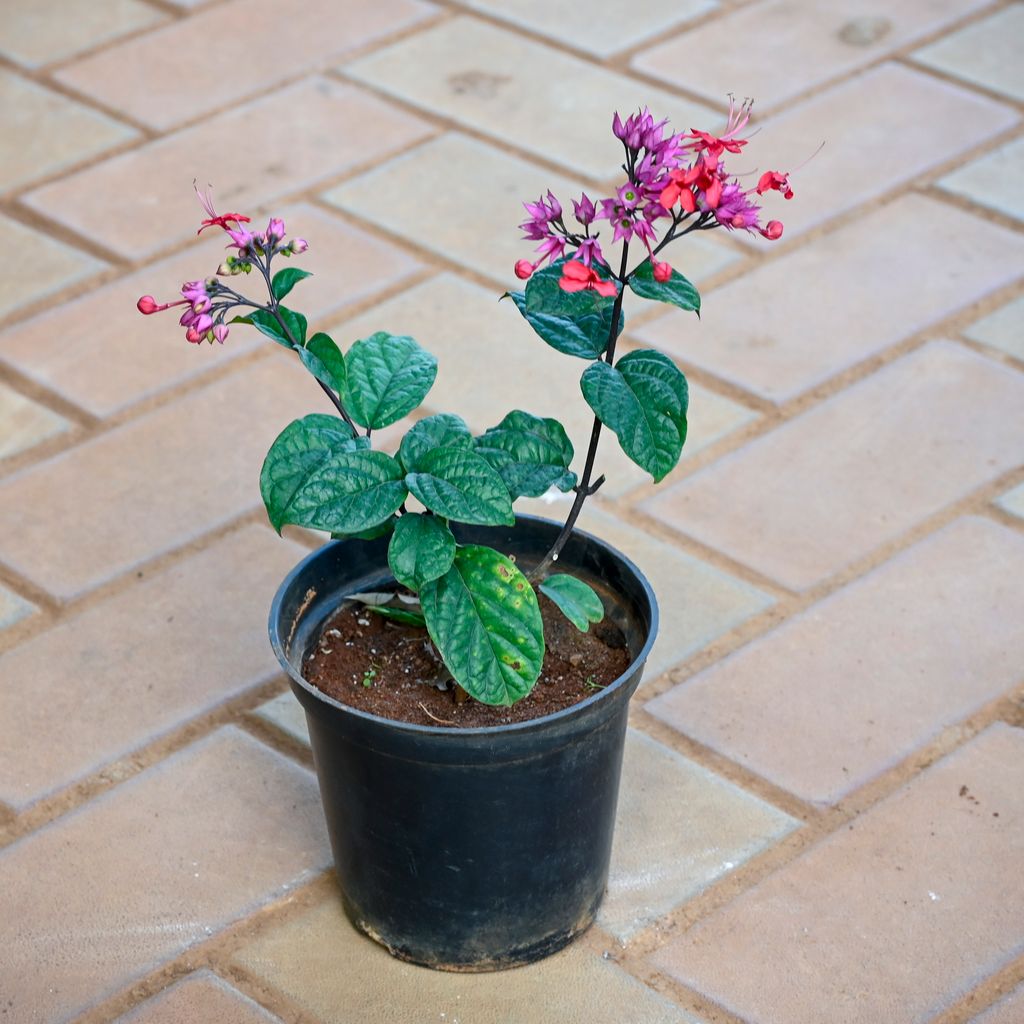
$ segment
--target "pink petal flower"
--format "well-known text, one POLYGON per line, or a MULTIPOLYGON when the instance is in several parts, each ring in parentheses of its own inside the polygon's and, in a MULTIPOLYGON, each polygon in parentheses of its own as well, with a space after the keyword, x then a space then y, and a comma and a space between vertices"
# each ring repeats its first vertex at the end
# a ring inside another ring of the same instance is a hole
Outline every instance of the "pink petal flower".
POLYGON ((516 262, 514 270, 517 277, 522 280, 528 279, 536 269, 536 265, 525 259, 522 259, 516 262))
POLYGON ((660 283, 667 283, 671 278, 672 272, 672 268, 668 262, 659 262, 652 259, 652 275, 654 279, 660 283))

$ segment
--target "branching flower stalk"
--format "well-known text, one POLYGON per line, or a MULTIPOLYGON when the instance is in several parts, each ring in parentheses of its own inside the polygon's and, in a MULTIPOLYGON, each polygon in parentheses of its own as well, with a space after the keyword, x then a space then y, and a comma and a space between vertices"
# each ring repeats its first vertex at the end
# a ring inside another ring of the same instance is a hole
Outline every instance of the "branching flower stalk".
POLYGON ((574 448, 560 422, 516 409, 480 435, 451 412, 424 416, 410 426, 394 455, 370 448, 371 433, 401 420, 419 407, 435 381, 437 360, 410 337, 378 332, 342 349, 323 331, 308 335, 306 318, 283 301, 309 273, 293 266, 274 271, 274 260, 306 252, 302 237, 287 242, 284 221, 272 216, 263 232, 249 230, 250 218, 240 213, 217 214, 210 196, 195 189, 206 215, 198 230, 221 228, 234 251, 210 277, 182 284, 180 299, 162 304, 146 294, 137 303, 144 315, 179 307, 187 342, 224 343, 233 324, 248 324, 298 356, 330 401, 338 416, 312 413, 290 423, 271 445, 259 481, 270 524, 279 531, 288 523, 357 542, 386 538, 388 565, 396 581, 417 596, 420 609, 375 607, 398 623, 423 626, 452 677, 470 697, 494 705, 510 704, 529 694, 540 675, 546 646, 536 587, 582 631, 605 615, 601 598, 588 583, 567 573, 551 573, 589 496, 598 491, 605 477, 594 478, 597 449, 604 428, 612 430, 625 454, 659 482, 677 464, 687 433, 688 386, 671 358, 651 350, 633 350, 615 361, 626 291, 699 314, 700 298, 693 285, 659 256, 667 246, 692 232, 724 227, 778 239, 783 226, 773 219, 762 228, 756 196, 775 190, 792 198, 788 175, 769 170, 748 190, 725 171, 724 155, 741 153, 751 105, 730 106, 729 121, 722 136, 695 130, 673 135, 645 109, 623 119, 616 113, 611 128, 623 146, 625 183, 595 204, 585 193, 572 202, 573 227, 553 193, 524 204, 529 219, 521 225, 527 239, 538 242, 535 260, 518 260, 514 269, 525 290, 509 296, 540 339, 561 353, 587 361, 579 386, 595 416, 581 476, 572 471, 574 448), (551 548, 527 577, 511 558, 487 545, 463 543, 451 525, 512 526, 514 500, 540 497, 551 489, 575 493, 571 509, 551 548), (256 301, 234 288, 233 281, 255 269, 267 290, 267 301, 256 301), (597 226, 606 219, 621 250, 616 273, 606 258, 597 226), (642 246, 643 256, 630 270, 628 258, 642 246), (423 511, 406 503, 415 497, 423 511))

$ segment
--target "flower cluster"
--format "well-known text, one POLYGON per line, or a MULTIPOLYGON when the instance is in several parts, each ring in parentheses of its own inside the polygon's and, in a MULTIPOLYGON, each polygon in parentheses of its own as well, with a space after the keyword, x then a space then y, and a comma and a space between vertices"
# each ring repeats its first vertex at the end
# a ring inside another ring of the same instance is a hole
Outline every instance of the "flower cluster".
POLYGON ((762 227, 756 197, 776 189, 788 200, 794 195, 787 174, 765 171, 754 188, 746 189, 725 168, 724 155, 741 153, 748 140, 740 137, 750 118, 751 100, 738 106, 730 99, 728 122, 720 137, 698 129, 676 134, 667 133, 667 120, 656 121, 646 107, 623 120, 616 111, 612 124, 613 134, 622 142, 626 157, 623 166, 627 181, 610 197, 593 202, 585 193, 571 205, 578 230, 566 227, 560 202, 550 191, 535 202, 523 204, 530 218, 521 225, 526 240, 538 241, 536 261, 522 259, 515 264, 516 277, 527 279, 544 261, 561 259, 569 251, 575 261, 593 276, 582 276, 578 270, 562 276, 561 287, 569 291, 595 287, 603 280, 594 268, 611 270, 593 226, 604 219, 610 223, 613 242, 627 244, 636 239, 645 246, 655 280, 667 282, 672 274, 671 266, 654 258, 665 245, 689 231, 722 227, 757 232, 772 241, 782 236, 783 225, 774 219, 762 227))
POLYGON ((217 276, 182 284, 180 300, 161 304, 148 294, 138 300, 137 309, 147 315, 180 306, 186 306, 179 323, 186 328, 186 341, 197 344, 203 341, 223 343, 228 334, 227 316, 238 306, 255 306, 217 278, 252 272, 254 265, 269 282, 271 260, 278 255, 287 257, 305 252, 308 246, 304 239, 296 238, 284 245, 286 234, 284 222, 279 218, 271 218, 264 232, 252 232, 242 225, 252 222, 249 217, 236 213, 216 214, 210 194, 204 194, 196 188, 197 195, 208 217, 202 221, 197 235, 209 227, 220 227, 230 239, 228 246, 238 253, 230 256, 218 267, 217 276))

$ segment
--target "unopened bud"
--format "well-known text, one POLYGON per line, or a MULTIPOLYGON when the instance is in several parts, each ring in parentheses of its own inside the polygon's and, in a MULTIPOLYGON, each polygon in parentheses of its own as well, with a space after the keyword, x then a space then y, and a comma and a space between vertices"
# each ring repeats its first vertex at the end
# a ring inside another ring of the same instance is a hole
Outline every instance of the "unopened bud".
POLYGON ((526 259, 521 259, 515 264, 514 271, 517 277, 522 280, 526 280, 531 276, 535 269, 535 265, 526 259))
POLYGON ((665 283, 671 279, 672 273, 672 269, 669 263, 665 262, 652 261, 652 275, 656 282, 665 283))

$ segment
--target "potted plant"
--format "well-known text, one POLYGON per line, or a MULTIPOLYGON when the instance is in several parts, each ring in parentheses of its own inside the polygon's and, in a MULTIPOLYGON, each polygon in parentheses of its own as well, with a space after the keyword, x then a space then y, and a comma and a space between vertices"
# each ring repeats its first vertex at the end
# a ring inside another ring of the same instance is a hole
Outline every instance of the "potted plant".
POLYGON ((685 234, 724 227, 779 238, 782 224, 760 225, 756 195, 774 188, 791 197, 787 176, 768 171, 748 190, 725 171, 724 156, 742 151, 750 104, 743 104, 720 137, 698 131, 673 134, 645 109, 611 126, 624 149, 624 183, 609 199, 573 201, 574 226, 552 192, 526 206, 525 238, 539 242, 537 259, 514 266, 525 288, 509 297, 544 343, 585 362, 580 388, 596 417, 581 472, 573 470, 574 448, 559 422, 515 409, 479 436, 451 412, 420 417, 391 454, 371 447, 372 434, 415 412, 433 384, 437 361, 412 338, 379 332, 342 350, 328 334, 308 332, 306 318, 283 302, 308 273, 279 262, 308 248, 275 217, 258 233, 242 213, 217 214, 208 195, 199 195, 208 215, 199 229, 222 228, 234 251, 211 277, 184 284, 178 302, 138 301, 143 314, 180 306, 188 342, 225 342, 231 324, 249 324, 299 357, 334 408, 299 418, 284 428, 267 455, 259 482, 270 522, 329 532, 334 539, 301 562, 281 585, 270 614, 271 642, 305 711, 345 908, 356 926, 403 959, 447 970, 492 970, 528 962, 561 948, 594 920, 606 884, 628 706, 657 630, 656 601, 643 575, 625 556, 574 527, 584 503, 603 483, 592 476, 599 437, 608 427, 629 457, 659 481, 676 465, 687 433, 687 381, 671 359, 655 351, 633 351, 615 360, 626 292, 699 313, 698 291, 658 255, 685 234), (513 513, 517 498, 540 496, 551 487, 576 495, 564 524, 513 513), (234 286, 243 274, 256 277, 266 294, 254 299, 234 286), (607 220, 617 256, 608 258, 595 228, 607 220))

